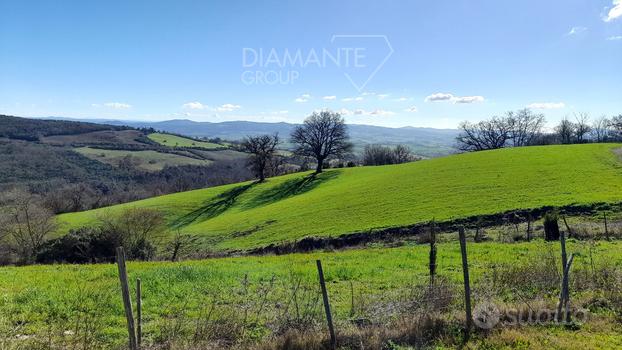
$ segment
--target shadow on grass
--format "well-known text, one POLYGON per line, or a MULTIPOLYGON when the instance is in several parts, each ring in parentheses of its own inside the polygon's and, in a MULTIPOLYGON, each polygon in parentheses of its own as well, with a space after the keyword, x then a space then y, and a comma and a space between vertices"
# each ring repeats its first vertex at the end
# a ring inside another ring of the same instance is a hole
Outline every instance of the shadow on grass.
POLYGON ((181 228, 197 221, 205 221, 221 214, 233 206, 239 196, 258 183, 254 182, 252 183, 236 187, 222 193, 204 202, 205 205, 189 213, 178 218, 171 223, 171 228, 181 228))
POLYGON ((320 184, 335 178, 339 176, 339 172, 335 171, 329 171, 317 175, 313 174, 300 178, 288 180, 261 193, 257 196, 251 199, 248 203, 244 205, 243 209, 252 209, 261 206, 270 204, 287 198, 307 192, 315 188, 320 184))

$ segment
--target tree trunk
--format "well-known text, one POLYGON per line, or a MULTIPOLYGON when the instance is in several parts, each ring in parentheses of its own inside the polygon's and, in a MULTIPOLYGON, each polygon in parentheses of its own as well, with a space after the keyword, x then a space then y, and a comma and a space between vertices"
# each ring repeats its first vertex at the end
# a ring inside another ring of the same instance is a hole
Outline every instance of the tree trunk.
POLYGON ((322 173, 323 167, 323 165, 324 159, 318 158, 317 161, 317 165, 315 173, 317 174, 322 173))

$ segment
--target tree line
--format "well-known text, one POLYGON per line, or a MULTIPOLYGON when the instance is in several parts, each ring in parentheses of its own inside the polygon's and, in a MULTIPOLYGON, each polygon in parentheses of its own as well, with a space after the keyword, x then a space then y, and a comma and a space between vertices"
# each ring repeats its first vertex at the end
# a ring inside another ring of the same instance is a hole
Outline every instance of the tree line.
POLYGON ((603 116, 592 121, 587 113, 575 113, 573 118, 565 117, 550 131, 545 130, 546 120, 544 115, 536 113, 528 109, 523 109, 515 112, 511 111, 500 117, 496 116, 489 119, 474 123, 466 121, 459 124, 460 133, 456 140, 458 150, 465 152, 534 145, 565 144, 596 142, 617 142, 622 141, 622 114, 611 118, 603 116))
MULTIPOLYGON (((308 158, 315 162, 315 174, 321 173, 323 169, 330 166, 330 160, 343 160, 337 163, 337 167, 347 166, 351 167, 356 165, 355 157, 352 153, 353 146, 350 139, 344 118, 338 113, 327 111, 315 112, 292 131, 289 141, 294 145, 292 154, 301 160, 299 170, 303 171, 308 169, 308 158)), ((250 154, 248 164, 255 176, 261 183, 266 177, 281 173, 279 169, 284 163, 278 147, 282 143, 279 134, 271 135, 247 136, 241 144, 241 150, 250 154)), ((380 165, 395 164, 419 160, 408 147, 403 145, 398 145, 393 148, 380 145, 366 145, 360 162, 364 165, 380 165)))

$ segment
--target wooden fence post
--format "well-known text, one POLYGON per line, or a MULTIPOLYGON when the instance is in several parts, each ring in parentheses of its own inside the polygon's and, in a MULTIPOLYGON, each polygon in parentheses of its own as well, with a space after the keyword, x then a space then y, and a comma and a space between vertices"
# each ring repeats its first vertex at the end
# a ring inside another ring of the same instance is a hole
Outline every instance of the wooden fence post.
POLYGON ((326 287, 324 277, 322 266, 320 260, 316 260, 320 284, 322 293, 325 312, 328 326, 330 335, 331 349, 336 349, 336 338, 334 329, 333 324, 331 311, 326 287))
POLYGON ((605 234, 606 240, 610 241, 608 229, 607 217, 606 213, 603 213, 605 229, 605 234))
POLYGON ((561 244, 562 254, 562 278, 561 285, 559 289, 559 304, 557 304, 557 320, 559 323, 562 319, 562 310, 564 306, 564 302, 566 299, 565 291, 566 293, 566 267, 568 264, 568 259, 566 255, 566 234, 562 231, 559 236, 559 243, 561 244))
POLYGON ((568 232, 568 238, 572 238, 574 235, 573 231, 572 230, 567 222, 565 215, 563 217, 562 215, 563 221, 568 232))
POLYGON ((142 348, 142 292, 141 279, 137 277, 136 284, 136 299, 137 297, 136 303, 137 307, 136 309, 137 313, 136 318, 137 327, 136 331, 137 341, 137 346, 139 350, 142 348))
POLYGON ((561 232, 560 235, 561 252, 562 266, 562 278, 560 292, 560 296, 558 305, 557 310, 557 321, 560 322, 565 319, 568 323, 570 321, 569 306, 569 273, 574 257, 575 256, 571 254, 569 261, 567 257, 566 245, 566 241, 564 232, 561 232), (565 313, 565 318, 562 312, 563 310, 565 313))
POLYGON ((430 241, 429 264, 430 286, 434 286, 435 282, 436 268, 437 267, 436 262, 437 258, 436 237, 436 230, 435 223, 436 222, 432 221, 430 227, 430 241))
POLYGON ((571 254, 565 269, 564 272, 564 297, 566 322, 570 322, 571 320, 571 316, 569 310, 570 306, 569 297, 569 272, 574 258, 574 254, 571 254))
POLYGON ((466 244, 466 238, 465 234, 464 227, 459 227, 459 238, 461 250, 464 281, 465 297, 466 328, 465 333, 465 339, 469 338, 472 325, 471 299, 470 282, 469 277, 468 264, 466 244))
POLYGON ((532 238, 532 224, 533 218, 531 213, 529 213, 527 217, 527 241, 530 242, 532 238))
POLYGON ((127 323, 129 339, 129 344, 130 350, 138 350, 137 348, 136 335, 132 310, 132 304, 130 295, 128 279, 125 261, 125 255, 123 247, 119 247, 116 249, 117 257, 117 262, 124 306, 127 323))

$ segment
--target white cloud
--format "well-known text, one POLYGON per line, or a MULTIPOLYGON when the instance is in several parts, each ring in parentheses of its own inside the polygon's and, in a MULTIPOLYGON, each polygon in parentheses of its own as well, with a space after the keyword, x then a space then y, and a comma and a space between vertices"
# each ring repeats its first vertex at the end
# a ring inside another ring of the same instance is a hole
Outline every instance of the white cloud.
POLYGON ((565 104, 562 102, 552 103, 554 102, 546 102, 544 103, 533 103, 527 106, 527 108, 536 109, 560 109, 565 107, 565 104))
POLYGON ((390 95, 388 94, 378 94, 377 97, 382 100, 383 99, 384 99, 390 95))
POLYGON ((336 98, 336 96, 332 95, 328 96, 324 96, 323 99, 326 100, 335 100, 336 98))
POLYGON ((447 101, 452 99, 455 97, 451 94, 447 93, 436 93, 431 95, 430 95, 425 98, 425 102, 426 102, 447 101))
POLYGON ((611 41, 615 41, 622 40, 622 35, 620 36, 612 36, 607 38, 606 40, 611 41))
POLYGON ((410 99, 410 98, 405 97, 401 97, 394 100, 400 102, 411 100, 410 99))
POLYGON ((222 112, 231 112, 239 109, 242 107, 239 105, 227 103, 215 108, 205 105, 200 102, 194 101, 196 102, 189 102, 182 105, 182 109, 199 110, 204 110, 222 112))
POLYGON ((302 95, 294 100, 295 102, 299 103, 303 103, 308 101, 311 97, 311 95, 309 94, 302 94, 302 95))
POLYGON ((224 104, 216 108, 217 111, 222 112, 229 112, 240 109, 241 107, 240 105, 230 104, 224 104))
POLYGON ((342 115, 371 116, 390 116, 395 114, 394 112, 386 110, 381 109, 377 109, 369 111, 362 109, 349 110, 344 108, 343 108, 338 112, 342 115))
POLYGON ((425 98, 425 102, 451 101, 455 104, 469 104, 477 102, 482 102, 486 99, 482 96, 455 96, 449 93, 437 93, 428 96, 425 98))
MULTIPOLYGON (((109 103, 104 103, 103 106, 106 107, 116 109, 128 109, 132 107, 131 105, 125 103, 113 102, 107 102, 109 103)), ((98 104, 93 104, 92 106, 97 107, 101 106, 98 104)))
POLYGON ((352 115, 353 113, 354 112, 345 108, 343 108, 339 110, 338 113, 342 115, 352 115))
POLYGON ((202 110, 207 108, 208 107, 199 102, 189 102, 182 105, 182 108, 187 109, 202 110))
POLYGON ((394 115, 395 113, 391 111, 379 109, 377 109, 370 112, 370 115, 375 116, 387 116, 394 115))
POLYGON ((605 22, 609 22, 614 20, 620 17, 622 17, 622 0, 613 0, 613 7, 609 10, 607 14, 603 19, 605 22))
POLYGON ((573 27, 567 34, 568 36, 577 35, 586 32, 588 29, 589 28, 578 26, 577 27, 573 27))
POLYGON ((406 109, 405 112, 414 113, 418 112, 418 110, 416 106, 412 106, 412 107, 406 109))
POLYGON ((478 102, 482 102, 485 100, 483 96, 465 96, 463 97, 454 97, 452 100, 454 104, 468 104, 478 102))
POLYGON ((344 102, 359 101, 362 101, 364 98, 360 96, 356 97, 352 97, 344 98, 341 100, 344 102))

